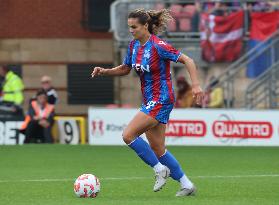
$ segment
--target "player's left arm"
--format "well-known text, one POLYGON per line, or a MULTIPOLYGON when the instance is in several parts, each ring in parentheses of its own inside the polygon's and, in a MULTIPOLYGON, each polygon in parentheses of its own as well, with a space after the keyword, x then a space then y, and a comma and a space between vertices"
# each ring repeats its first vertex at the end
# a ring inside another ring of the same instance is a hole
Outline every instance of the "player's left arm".
POLYGON ((91 75, 92 78, 96 76, 119 76, 128 75, 130 73, 131 69, 130 67, 124 64, 118 66, 113 68, 107 69, 100 67, 95 67, 92 72, 91 75))
POLYGON ((200 105, 202 101, 203 96, 203 92, 200 86, 197 69, 195 62, 189 57, 182 53, 179 57, 177 61, 185 65, 190 75, 192 83, 192 90, 193 96, 197 104, 200 105))

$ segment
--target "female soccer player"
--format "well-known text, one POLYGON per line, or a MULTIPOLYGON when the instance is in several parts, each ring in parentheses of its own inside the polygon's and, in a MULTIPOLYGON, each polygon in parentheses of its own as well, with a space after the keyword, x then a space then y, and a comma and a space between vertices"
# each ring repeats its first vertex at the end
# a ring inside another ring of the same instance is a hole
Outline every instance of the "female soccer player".
POLYGON ((173 108, 175 100, 170 71, 170 61, 179 62, 184 64, 189 71, 192 82, 192 92, 197 104, 200 104, 202 99, 202 90, 199 84, 196 68, 192 59, 181 53, 167 43, 155 35, 163 31, 167 24, 172 18, 168 10, 164 9, 158 11, 138 9, 131 12, 128 17, 128 22, 129 30, 134 38, 129 45, 126 57, 122 65, 110 69, 106 69, 99 67, 95 67, 91 75, 92 77, 105 75, 112 76, 118 76, 127 75, 133 68, 140 78, 143 98, 143 102, 140 110, 127 126, 123 133, 123 139, 126 144, 135 151, 140 158, 154 169, 155 173, 155 179, 154 192, 159 191, 165 184, 169 176, 181 183, 181 188, 176 194, 176 196, 186 196, 193 195, 196 191, 195 187, 182 170, 180 165, 173 155, 165 149, 165 135, 166 123, 168 122, 170 113, 173 108), (149 144, 139 136, 145 133, 149 144))

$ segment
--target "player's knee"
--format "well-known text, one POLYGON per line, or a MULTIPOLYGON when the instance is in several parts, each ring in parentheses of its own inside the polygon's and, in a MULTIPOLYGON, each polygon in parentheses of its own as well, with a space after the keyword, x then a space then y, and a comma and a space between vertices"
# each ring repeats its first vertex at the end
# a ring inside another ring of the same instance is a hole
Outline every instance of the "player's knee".
POLYGON ((122 138, 123 140, 126 144, 130 144, 133 140, 133 136, 132 138, 131 134, 129 134, 129 131, 128 133, 125 129, 122 134, 122 138))

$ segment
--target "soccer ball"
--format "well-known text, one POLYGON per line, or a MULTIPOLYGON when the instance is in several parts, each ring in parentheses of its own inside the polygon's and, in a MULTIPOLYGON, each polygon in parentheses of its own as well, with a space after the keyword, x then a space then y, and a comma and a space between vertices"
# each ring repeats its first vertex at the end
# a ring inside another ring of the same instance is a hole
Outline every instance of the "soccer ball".
POLYGON ((100 190, 100 183, 99 179, 95 176, 91 174, 82 174, 75 180, 74 187, 74 191, 77 196, 81 198, 95 198, 98 194, 100 190))

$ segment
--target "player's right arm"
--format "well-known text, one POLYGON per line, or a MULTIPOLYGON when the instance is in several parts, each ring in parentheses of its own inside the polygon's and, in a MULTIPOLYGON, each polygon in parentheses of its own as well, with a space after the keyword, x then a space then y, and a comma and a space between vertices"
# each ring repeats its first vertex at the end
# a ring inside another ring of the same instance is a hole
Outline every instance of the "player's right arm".
POLYGON ((121 76, 129 74, 129 73, 131 70, 131 68, 127 65, 123 64, 121 65, 120 65, 116 67, 110 69, 106 69, 101 67, 95 67, 92 72, 91 75, 92 78, 96 76, 121 76))
POLYGON ((92 72, 91 75, 92 78, 96 76, 121 76, 129 74, 131 70, 132 66, 132 56, 133 46, 135 41, 133 40, 132 40, 129 45, 127 50, 127 54, 124 60, 123 64, 113 68, 109 69, 105 69, 101 67, 95 67, 92 72))

